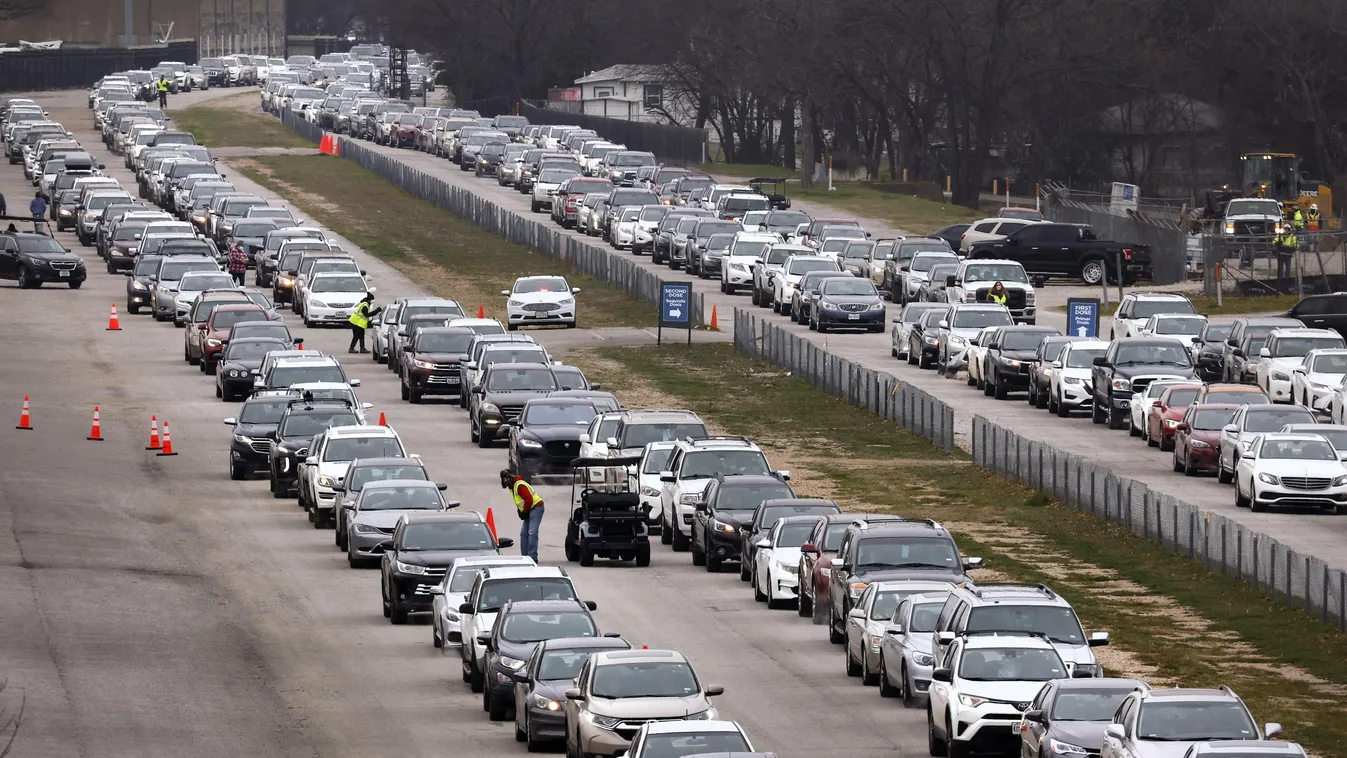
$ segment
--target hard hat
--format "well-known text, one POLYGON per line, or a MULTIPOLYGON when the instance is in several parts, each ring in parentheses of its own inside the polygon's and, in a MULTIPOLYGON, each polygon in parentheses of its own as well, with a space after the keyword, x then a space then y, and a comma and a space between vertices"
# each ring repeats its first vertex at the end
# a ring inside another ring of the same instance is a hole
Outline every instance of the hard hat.
POLYGON ((1311 210, 1318 210, 1318 208, 1317 203, 1313 203, 1309 206, 1311 210))

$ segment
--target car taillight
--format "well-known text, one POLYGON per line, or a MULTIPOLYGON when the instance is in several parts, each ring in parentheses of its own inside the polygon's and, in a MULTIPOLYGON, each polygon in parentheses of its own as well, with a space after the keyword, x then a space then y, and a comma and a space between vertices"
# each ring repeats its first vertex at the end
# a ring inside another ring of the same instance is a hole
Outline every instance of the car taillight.
POLYGON ((1123 248, 1121 252, 1124 259, 1130 261, 1132 258, 1132 250, 1129 248, 1123 248))

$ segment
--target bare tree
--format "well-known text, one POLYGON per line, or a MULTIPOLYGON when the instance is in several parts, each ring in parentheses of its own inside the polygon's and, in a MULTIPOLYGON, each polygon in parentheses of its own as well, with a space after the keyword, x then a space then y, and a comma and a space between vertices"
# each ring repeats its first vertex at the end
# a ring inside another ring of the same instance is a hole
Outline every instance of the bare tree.
POLYGON ((47 0, 0 0, 0 21, 12 20, 46 10, 47 6, 47 0))
MULTIPOLYGON (((10 754, 14 745, 20 727, 22 723, 26 705, 26 695, 20 697, 17 709, 12 710, 0 704, 0 758, 4 758, 10 754)), ((0 696, 7 690, 8 680, 0 681, 0 696)))

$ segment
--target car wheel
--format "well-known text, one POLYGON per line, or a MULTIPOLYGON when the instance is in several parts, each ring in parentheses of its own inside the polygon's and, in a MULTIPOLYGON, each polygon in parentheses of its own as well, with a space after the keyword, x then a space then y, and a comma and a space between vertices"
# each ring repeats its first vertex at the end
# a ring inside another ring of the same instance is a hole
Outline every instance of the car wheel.
POLYGON ((845 653, 845 672, 848 677, 859 677, 863 674, 861 665, 855 662, 848 647, 845 653))
POLYGON ((1122 428, 1127 421, 1122 418, 1121 414, 1111 403, 1107 413, 1107 418, 1108 428, 1114 430, 1122 428))
POLYGON ((876 686, 879 682, 879 677, 877 672, 871 671, 869 664, 869 658, 863 651, 861 661, 861 672, 862 684, 865 686, 876 686))
POLYGON ((421 391, 409 389, 407 399, 412 404, 421 404, 422 400, 422 395, 421 391))
POLYGON ((1259 513, 1267 511, 1267 506, 1260 502, 1258 497, 1256 488, 1251 480, 1251 490, 1246 500, 1252 512, 1259 513))
POLYGON ((484 688, 484 702, 488 716, 490 721, 502 721, 507 719, 507 709, 505 705, 497 702, 497 698, 492 698, 490 688, 484 688))
POLYGON ((676 529, 673 529, 671 537, 672 543, 672 550, 676 552, 684 552, 689 550, 691 546, 691 539, 676 529))
POLYGON ((900 694, 900 690, 892 685, 887 670, 886 661, 882 654, 881 655, 879 666, 878 681, 879 693, 882 698, 897 698, 900 694))
POLYGON ((401 399, 405 401, 409 400, 409 393, 408 386, 404 383, 400 383, 400 391, 401 399))
POLYGON ((813 605, 812 600, 801 590, 798 595, 797 606, 797 616, 804 618, 812 617, 813 605))
MULTIPOLYGON (((1129 434, 1132 437, 1141 437, 1145 440, 1146 435, 1143 434, 1141 429, 1136 425, 1134 420, 1129 412, 1129 417, 1127 423, 1129 434)), ((1147 440, 1147 441, 1149 445, 1149 440, 1147 440)))
POLYGON ((1105 412, 1100 408, 1097 397, 1092 400, 1091 412, 1092 410, 1092 422, 1095 424, 1103 424, 1107 419, 1105 412))
POLYGON ((839 624, 838 620, 832 617, 832 612, 830 607, 828 623, 829 642, 833 644, 843 644, 845 641, 845 635, 839 631, 839 624))
POLYGON ((1217 478, 1219 483, 1224 484, 1230 483, 1233 479, 1233 471, 1228 473, 1218 459, 1218 467, 1217 478))
POLYGON ((649 543, 639 544, 634 560, 637 567, 648 567, 650 563, 651 552, 649 543))
POLYGON ((589 545, 587 539, 581 538, 577 547, 578 551, 578 562, 583 567, 589 567, 594 565, 595 557, 593 550, 589 545))
POLYGON ((1186 466, 1183 462, 1180 461, 1177 447, 1176 447, 1173 454, 1173 472, 1185 472, 1186 466))
POLYGON ((673 529, 662 516, 661 519, 661 529, 660 540, 661 544, 668 545, 672 544, 673 540, 673 529))
POLYGON ((757 602, 768 602, 771 608, 770 597, 762 591, 760 584, 760 578, 755 566, 751 574, 751 580, 753 588, 754 600, 757 602))
POLYGON ((928 751, 930 755, 936 758, 940 758, 947 755, 947 744, 944 740, 937 737, 934 725, 932 714, 928 706, 927 720, 928 722, 928 751))
POLYGON ((993 395, 995 399, 1000 400, 1006 399, 1008 395, 1008 389, 1002 383, 998 382, 993 389, 993 395))
POLYGON ((247 469, 239 463, 231 462, 230 467, 230 480, 241 480, 246 479, 247 469))
POLYGON ((20 265, 18 272, 18 285, 20 289, 27 289, 39 287, 41 283, 37 281, 32 277, 31 272, 26 266, 20 265))
POLYGON ((1080 275, 1085 284, 1089 286, 1097 286, 1102 282, 1106 275, 1106 268, 1103 260, 1099 258, 1091 258, 1083 264, 1080 271, 1080 275))
POLYGON ((754 580, 756 573, 756 566, 749 563, 746 556, 740 560, 740 566, 739 577, 741 581, 749 582, 754 580))
POLYGON ((712 553, 704 551, 703 555, 704 559, 704 565, 707 573, 719 573, 722 568, 722 562, 719 557, 712 553))

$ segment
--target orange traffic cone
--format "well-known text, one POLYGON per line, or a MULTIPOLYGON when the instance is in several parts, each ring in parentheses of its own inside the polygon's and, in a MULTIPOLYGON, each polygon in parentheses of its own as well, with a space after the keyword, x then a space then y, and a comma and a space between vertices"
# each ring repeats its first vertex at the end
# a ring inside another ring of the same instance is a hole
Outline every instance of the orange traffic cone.
POLYGON ((494 539, 496 538, 497 532, 492 509, 489 507, 487 511, 485 522, 492 534, 494 539))
POLYGON ((97 405, 94 410, 90 435, 86 439, 93 441, 102 441, 100 417, 100 410, 97 405))
POLYGON ((717 306, 713 304, 713 310, 711 316, 709 329, 715 331, 719 331, 717 306))
POLYGON ((378 426, 387 427, 387 424, 384 412, 380 411, 378 426))
POLYGON ((150 440, 149 445, 144 449, 149 450, 157 450, 161 449, 160 437, 159 434, 157 421, 157 417, 152 415, 151 423, 150 440))
POLYGON ((479 309, 478 313, 477 318, 482 319, 486 318, 485 310, 483 305, 479 305, 479 309))
POLYGON ((170 430, 167 420, 163 423, 163 429, 162 450, 156 455, 161 456, 174 456, 178 454, 172 450, 170 430))
POLYGON ((335 135, 331 137, 330 148, 330 154, 334 156, 334 157, 339 156, 340 151, 339 148, 339 138, 335 135))
POLYGON ((112 304, 109 323, 107 330, 111 331, 121 330, 119 323, 116 305, 112 304))
POLYGON ((319 149, 321 154, 332 154, 333 152, 332 145, 333 141, 330 134, 324 133, 321 139, 319 149))
POLYGON ((30 415, 29 397, 25 396, 19 424, 14 428, 22 430, 32 430, 30 415))

